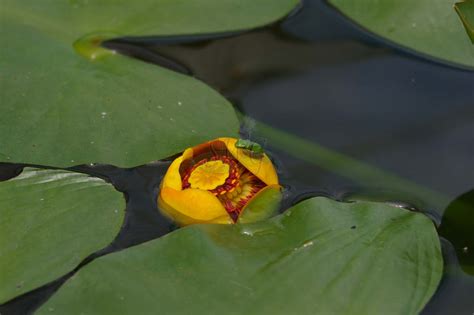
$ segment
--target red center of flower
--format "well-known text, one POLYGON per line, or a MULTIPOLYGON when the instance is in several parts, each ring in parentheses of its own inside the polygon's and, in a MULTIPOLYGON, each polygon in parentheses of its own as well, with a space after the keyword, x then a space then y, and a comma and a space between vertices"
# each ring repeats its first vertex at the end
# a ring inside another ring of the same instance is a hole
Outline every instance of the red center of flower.
POLYGON ((211 156, 213 157, 203 159, 192 166, 190 170, 188 170, 182 180, 182 189, 191 188, 205 189, 210 191, 216 196, 224 194, 233 190, 237 187, 240 175, 238 171, 238 166, 236 161, 227 156, 211 156), (208 163, 212 161, 219 161, 228 166, 226 170, 228 169, 227 174, 222 174, 222 166, 219 170, 215 167, 208 167, 209 170, 205 171, 201 171, 205 165, 217 165, 208 163), (198 176, 204 181, 207 180, 210 186, 205 185, 198 186, 192 187, 192 182, 191 177, 197 173, 200 171, 198 176), (225 181, 214 188, 208 189, 214 183, 221 179, 225 181))
POLYGON ((193 165, 182 172, 182 189, 196 188, 210 191, 220 200, 226 210, 235 222, 236 222, 243 208, 257 192, 263 188, 265 184, 230 155, 213 155, 209 157, 204 157, 194 162, 193 165))

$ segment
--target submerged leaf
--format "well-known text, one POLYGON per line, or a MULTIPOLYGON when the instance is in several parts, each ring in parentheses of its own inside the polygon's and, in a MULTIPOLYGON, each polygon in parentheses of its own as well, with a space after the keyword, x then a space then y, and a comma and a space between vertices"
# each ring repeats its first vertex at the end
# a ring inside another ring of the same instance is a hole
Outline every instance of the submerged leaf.
POLYGON ((260 223, 229 225, 196 225, 181 229, 162 238, 97 259, 82 269, 72 278, 39 310, 38 314, 49 314, 50 308, 61 314, 154 314, 158 311, 164 314, 418 314, 436 289, 442 275, 442 260, 438 236, 432 223, 425 215, 381 204, 368 202, 340 203, 324 198, 314 198, 303 202, 277 217, 260 223))

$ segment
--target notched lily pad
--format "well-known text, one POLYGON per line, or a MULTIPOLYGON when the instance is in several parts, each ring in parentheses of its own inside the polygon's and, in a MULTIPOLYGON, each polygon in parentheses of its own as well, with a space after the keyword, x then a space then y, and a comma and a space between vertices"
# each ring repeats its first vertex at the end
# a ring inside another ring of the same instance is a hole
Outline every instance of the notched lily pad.
POLYGON ((230 1, 214 0, 192 1, 145 0, 129 1, 50 1, 46 3, 30 0, 23 1, 3 0, 0 12, 0 36, 6 44, 0 51, 0 67, 2 71, 0 78, 0 112, 0 161, 64 167, 88 163, 102 163, 125 167, 132 167, 172 155, 191 145, 222 136, 236 136, 239 128, 238 121, 230 103, 216 92, 199 81, 125 56, 111 54, 107 49, 88 44, 86 39, 107 34, 105 38, 114 38, 114 34, 132 36, 195 34, 242 30, 271 23, 289 13, 297 4, 298 0, 258 0, 230 1))
POLYGON ((60 314, 154 314, 158 310, 165 314, 413 314, 419 313, 436 289, 442 275, 442 260, 438 236, 432 222, 422 214, 372 202, 340 203, 324 198, 314 198, 303 202, 277 217, 260 223, 231 225, 196 225, 181 229, 159 239, 99 258, 83 268, 72 278, 39 310, 38 314, 49 314, 51 309, 60 314))
POLYGON ((19 176, 4 182, 0 182, 0 304, 17 296, 54 280, 72 270, 87 256, 109 244, 118 233, 124 218, 125 201, 123 195, 103 180, 82 174, 59 170, 44 170, 26 167, 19 176))

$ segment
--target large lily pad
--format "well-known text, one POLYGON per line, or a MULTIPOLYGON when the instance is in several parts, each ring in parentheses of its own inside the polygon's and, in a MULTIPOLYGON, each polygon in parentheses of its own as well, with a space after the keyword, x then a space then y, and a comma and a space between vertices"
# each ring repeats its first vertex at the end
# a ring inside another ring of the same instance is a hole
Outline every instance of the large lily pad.
POLYGON ((41 170, 27 167, 18 177, 5 182, 0 183, 0 304, 18 295, 38 287, 59 277, 74 269, 86 256, 104 247, 112 241, 120 229, 124 216, 125 201, 121 193, 117 192, 111 185, 100 179, 77 173, 57 170, 41 170))
POLYGON ((327 0, 343 13, 368 30, 389 40, 394 43, 424 55, 450 63, 454 63, 465 67, 474 68, 474 48, 463 26, 453 7, 457 0, 419 0, 415 1, 411 0, 327 0))
POLYGON ((213 225, 201 225, 184 228, 159 239, 97 259, 82 269, 72 278, 39 310, 39 314, 49 314, 53 311, 60 314, 210 314, 417 314, 435 291, 442 275, 442 260, 438 236, 431 221, 422 214, 371 202, 341 203, 324 198, 315 198, 300 203, 284 214, 264 222, 229 226, 213 225))
POLYGON ((236 136, 238 129, 238 122, 231 106, 223 97, 197 80, 127 57, 105 52, 97 46, 101 40, 123 36, 190 34, 248 29, 272 22, 288 13, 296 4, 297 0, 262 0, 230 1, 214 0, 192 1, 145 0, 129 1, 25 1, 3 0, 0 5, 0 36, 5 44, 0 53, 0 66, 2 70, 0 100, 0 161, 61 166, 68 166, 91 162, 112 164, 125 167, 134 166, 165 157, 180 151, 188 146, 221 136, 236 136), (87 56, 81 55, 73 49, 73 44, 85 36, 91 40, 76 46, 76 50, 87 56))

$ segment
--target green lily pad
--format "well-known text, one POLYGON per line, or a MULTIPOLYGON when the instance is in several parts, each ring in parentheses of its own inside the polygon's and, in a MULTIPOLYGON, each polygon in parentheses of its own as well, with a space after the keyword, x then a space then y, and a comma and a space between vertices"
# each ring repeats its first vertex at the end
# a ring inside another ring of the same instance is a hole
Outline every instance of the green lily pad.
POLYGON ((463 23, 467 33, 470 38, 472 43, 474 44, 474 1, 472 0, 467 0, 469 1, 460 2, 455 4, 455 8, 460 18, 463 23))
POLYGON ((433 223, 425 215, 381 204, 368 202, 342 203, 319 197, 302 202, 284 214, 266 221, 250 224, 224 225, 197 225, 184 228, 153 241, 99 258, 86 266, 64 284, 52 298, 38 310, 38 314, 49 314, 53 311, 59 314, 154 314, 158 312, 165 314, 417 314, 428 301, 436 289, 442 275, 442 259, 438 237, 433 223))
POLYGON ((421 54, 446 62, 456 64, 463 67, 474 68, 474 48, 465 32, 463 25, 453 9, 456 0, 419 0, 415 1, 411 0, 330 0, 328 1, 348 17, 368 30, 387 39, 396 44, 415 51, 421 54))
POLYGON ((118 233, 124 218, 125 201, 121 193, 117 192, 111 185, 100 179, 81 174, 59 170, 43 170, 27 167, 18 177, 0 183, 0 271, 0 304, 17 296, 54 280, 72 270, 87 256, 109 244, 118 233))
POLYGON ((169 156, 195 144, 221 136, 237 136, 238 121, 230 103, 217 93, 196 79, 175 73, 144 62, 109 52, 99 46, 102 40, 123 36, 167 35, 203 33, 242 30, 273 22, 291 11, 298 0, 266 0, 224 1, 220 0, 186 1, 179 0, 95 1, 81 0, 40 2, 32 0, 23 1, 3 0, 0 12, 0 35, 5 44, 0 53, 0 87, 1 110, 0 121, 0 161, 49 165, 63 167, 93 162, 111 164, 124 167, 131 167, 169 156))

